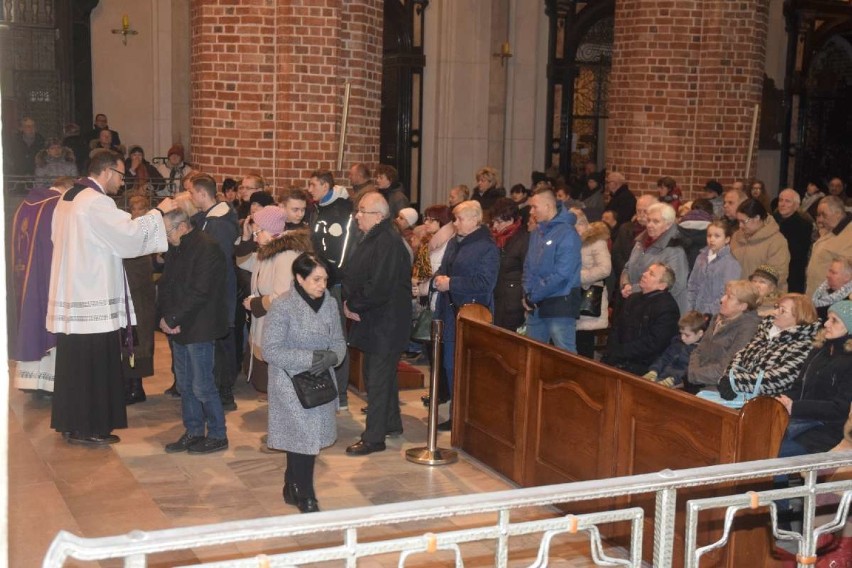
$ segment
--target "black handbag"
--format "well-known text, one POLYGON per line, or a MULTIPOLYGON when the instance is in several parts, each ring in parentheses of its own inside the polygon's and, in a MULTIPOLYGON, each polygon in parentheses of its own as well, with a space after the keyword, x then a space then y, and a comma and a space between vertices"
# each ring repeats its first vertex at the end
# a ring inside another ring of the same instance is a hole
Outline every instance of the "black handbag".
POLYGON ((330 371, 327 369, 317 375, 311 374, 309 370, 291 376, 285 372, 290 377, 297 396, 303 408, 308 409, 326 404, 334 400, 338 395, 335 383, 331 375, 330 371))
POLYGON ((600 317, 602 309, 602 299, 604 286, 592 285, 587 289, 583 289, 580 307, 580 315, 590 317, 600 317))
POLYGON ((412 326, 411 337, 411 341, 427 342, 431 340, 431 326, 433 318, 433 313, 428 306, 422 308, 415 319, 412 326))

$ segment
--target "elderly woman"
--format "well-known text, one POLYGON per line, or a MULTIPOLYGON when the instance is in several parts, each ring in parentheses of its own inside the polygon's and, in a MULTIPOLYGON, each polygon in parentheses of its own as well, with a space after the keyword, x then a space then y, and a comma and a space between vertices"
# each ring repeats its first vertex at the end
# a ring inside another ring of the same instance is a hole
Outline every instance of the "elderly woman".
POLYGON ((249 342, 251 357, 248 373, 249 380, 258 392, 267 392, 268 368, 262 349, 265 317, 275 299, 290 289, 293 281, 292 266, 294 261, 301 253, 313 251, 309 232, 305 230, 285 231, 285 211, 278 206, 270 205, 259 210, 244 223, 242 241, 234 251, 240 268, 251 272, 251 294, 243 300, 243 307, 252 314, 249 342))
POLYGON ((267 315, 267 329, 262 342, 263 352, 269 365, 269 392, 268 445, 272 448, 287 451, 287 463, 284 477, 283 498, 286 503, 297 506, 302 513, 320 511, 313 484, 314 465, 320 450, 336 442, 336 398, 330 402, 307 410, 300 403, 292 382, 292 377, 305 371, 317 374, 327 371, 334 373, 333 366, 344 357, 346 350, 338 308, 335 301, 326 290, 328 273, 323 261, 311 253, 303 253, 293 262, 292 271, 295 276, 292 288, 273 302, 267 315))
POLYGON ((846 257, 835 257, 830 264, 826 274, 826 279, 821 283, 812 296, 813 301, 820 319, 824 321, 827 316, 828 307, 841 300, 849 299, 852 294, 852 258, 846 257))
POLYGON ((781 234, 779 226, 773 217, 769 215, 766 208, 757 201, 752 199, 748 199, 738 206, 736 216, 739 226, 738 230, 733 235, 730 245, 733 255, 739 262, 742 269, 742 274, 751 274, 759 265, 768 265, 774 267, 778 274, 778 288, 781 293, 786 292, 790 258, 790 253, 786 238, 781 234))
MULTIPOLYGON (((451 394, 453 390, 456 316, 461 306, 471 303, 481 304, 493 310, 493 296, 500 264, 499 253, 487 227, 482 224, 482 208, 476 200, 461 202, 454 210, 456 237, 449 242, 441 266, 432 281, 432 287, 439 292, 435 314, 444 324, 443 359, 451 394)), ((452 424, 451 419, 438 425, 441 431, 451 431, 452 424)))
POLYGON ((494 295, 494 325, 514 331, 524 323, 525 315, 522 303, 523 296, 522 275, 529 242, 529 234, 521 220, 517 205, 510 198, 499 198, 491 210, 491 226, 492 236, 500 252, 500 263, 494 295))
POLYGON ((682 314, 687 312, 687 285, 689 270, 686 254, 678 235, 675 210, 669 205, 664 203, 655 203, 647 208, 647 224, 645 230, 637 237, 629 258, 621 274, 620 287, 622 297, 626 298, 639 291, 638 284, 642 275, 651 264, 659 263, 667 265, 675 274, 675 281, 670 290, 682 314))
POLYGON ((829 309, 826 321, 816 340, 791 391, 777 397, 790 414, 790 421, 780 450, 779 457, 825 452, 837 445, 844 437, 843 426, 848 416, 852 395, 852 336, 849 331, 852 326, 852 301, 846 300, 833 304, 829 309))
POLYGON ((610 233, 609 227, 601 221, 590 223, 584 213, 578 209, 571 209, 577 218, 575 228, 582 240, 581 255, 581 284, 584 293, 593 287, 601 288, 600 314, 597 316, 580 314, 576 327, 577 347, 577 353, 590 359, 594 359, 595 331, 608 328, 608 294, 604 281, 610 274, 612 267, 608 244, 610 233))
POLYGON ((774 316, 764 319, 754 336, 747 346, 737 352, 718 382, 719 393, 724 399, 731 400, 739 393, 753 393, 758 380, 762 377, 759 393, 763 395, 777 395, 789 391, 804 364, 819 326, 816 312, 810 299, 801 294, 786 294, 779 299, 774 316))
POLYGON ((35 183, 49 188, 58 177, 78 177, 78 172, 74 152, 69 148, 64 146, 61 140, 57 138, 48 138, 44 148, 35 155, 35 183))
POLYGON ((687 377, 690 384, 696 387, 714 387, 736 353, 748 344, 754 336, 761 321, 756 311, 760 296, 755 286, 747 280, 732 280, 725 286, 725 292, 721 298, 719 311, 712 319, 704 335, 690 357, 687 377))

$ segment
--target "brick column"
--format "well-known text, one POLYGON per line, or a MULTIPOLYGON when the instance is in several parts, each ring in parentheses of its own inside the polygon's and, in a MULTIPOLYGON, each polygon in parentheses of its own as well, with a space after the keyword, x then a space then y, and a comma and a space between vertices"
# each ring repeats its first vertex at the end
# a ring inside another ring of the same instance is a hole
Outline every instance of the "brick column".
MULTIPOLYGON (((624 173, 632 190, 643 192, 656 190, 656 179, 665 175, 673 176, 687 195, 702 188, 707 179, 717 178, 725 185, 744 175, 754 108, 761 98, 768 18, 768 0, 618 0, 615 7, 614 49, 609 97, 609 120, 607 128, 607 168, 624 173)), ((757 139, 753 154, 752 173, 756 162, 757 139)))
POLYGON ((379 116, 381 85, 381 6, 379 0, 317 0, 298 4, 288 0, 193 0, 191 6, 192 52, 191 71, 192 93, 192 156, 201 169, 218 177, 237 177, 250 172, 261 173, 276 191, 291 185, 303 187, 310 172, 318 168, 335 169, 346 79, 352 81, 348 142, 344 158, 344 171, 350 161, 376 162, 378 156, 379 116))

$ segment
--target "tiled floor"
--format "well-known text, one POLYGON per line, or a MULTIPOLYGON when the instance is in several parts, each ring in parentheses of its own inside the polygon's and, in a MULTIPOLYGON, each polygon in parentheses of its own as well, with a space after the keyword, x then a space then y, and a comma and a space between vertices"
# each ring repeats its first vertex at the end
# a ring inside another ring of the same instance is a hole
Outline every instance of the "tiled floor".
MULTIPOLYGON (((182 432, 179 401, 161 394, 171 383, 168 348, 158 333, 156 376, 145 380, 148 401, 128 408, 130 429, 117 431, 123 441, 105 449, 70 446, 49 428, 50 403, 13 390, 10 397, 10 567, 39 567, 49 544, 60 529, 88 537, 122 534, 135 529, 150 530, 299 513, 281 499, 284 455, 260 453, 260 439, 266 430, 267 407, 248 384, 237 385, 238 410, 226 414, 230 446, 226 452, 204 456, 163 453, 163 444, 177 439, 182 432)), ((411 464, 403 456, 406 448, 424 445, 426 413, 419 400, 422 390, 402 392, 405 436, 388 442, 388 451, 354 459, 344 454, 345 447, 357 438, 363 427, 362 401, 350 394, 350 408, 338 415, 338 443, 322 452, 316 470, 316 488, 321 507, 325 510, 510 489, 508 481, 465 457, 450 466, 430 467, 411 464)), ((325 540, 315 536, 274 543, 253 542, 184 551, 150 557, 149 566, 189 565, 199 561, 216 561, 296 548, 325 540)), ((552 566, 591 566, 584 537, 564 541, 552 566)), ((388 527, 387 532, 396 536, 477 524, 481 518, 448 519, 435 526, 388 527)), ((493 547, 475 543, 464 547, 466 566, 493 566, 493 547)), ((516 539, 513 565, 527 565, 534 557, 538 539, 516 539)), ((409 566, 452 566, 449 555, 414 559, 409 566)), ((397 556, 363 559, 359 567, 396 566, 397 556)), ((538 510, 521 513, 526 518, 553 516, 554 511, 538 510)), ((442 433, 438 443, 448 445, 450 436, 442 433)), ((67 565, 89 566, 93 563, 74 562, 67 565)), ((120 566, 112 560, 101 566, 120 566)))

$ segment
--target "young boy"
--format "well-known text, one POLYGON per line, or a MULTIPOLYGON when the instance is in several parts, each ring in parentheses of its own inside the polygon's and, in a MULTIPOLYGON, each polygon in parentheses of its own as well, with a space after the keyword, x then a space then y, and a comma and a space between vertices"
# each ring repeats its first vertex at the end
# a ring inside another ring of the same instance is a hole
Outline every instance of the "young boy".
POLYGON ((670 345, 656 361, 650 366, 649 371, 642 377, 669 388, 683 388, 684 377, 687 373, 690 355, 704 335, 708 321, 703 314, 697 311, 689 311, 679 321, 679 335, 674 338, 670 345))

